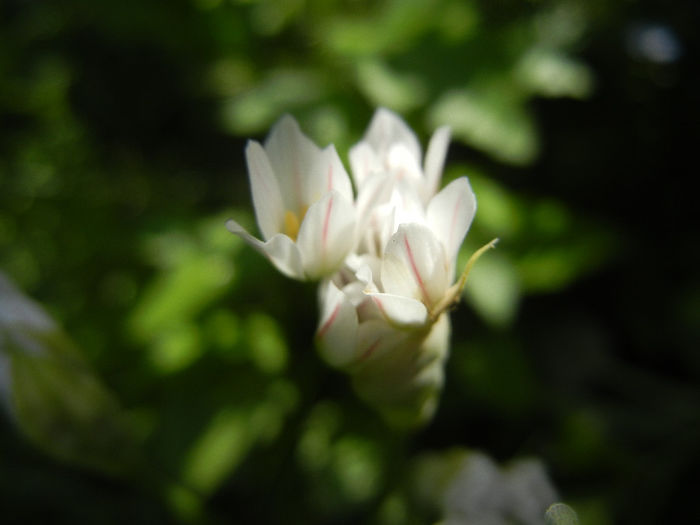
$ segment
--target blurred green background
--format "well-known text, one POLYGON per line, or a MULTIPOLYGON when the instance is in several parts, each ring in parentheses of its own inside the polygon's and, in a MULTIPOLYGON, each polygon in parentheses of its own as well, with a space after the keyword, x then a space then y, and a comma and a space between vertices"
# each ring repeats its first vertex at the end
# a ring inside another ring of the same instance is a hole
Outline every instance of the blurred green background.
POLYGON ((700 120, 697 31, 700 7, 692 1, 345 0, 67 0, 63 1, 3 0, 0 4, 0 269, 48 311, 78 347, 100 388, 65 375, 30 415, 5 411, 0 418, 0 504, 3 522, 98 523, 432 523, 441 513, 421 506, 410 481, 419 458, 458 449, 481 450, 502 464, 521 457, 540 457, 561 498, 575 508, 583 524, 694 523, 700 466, 700 255, 692 185, 700 120), (432 424, 414 433, 395 432, 353 395, 347 377, 323 365, 311 344, 317 317, 314 285, 290 282, 223 228, 229 216, 255 229, 243 152, 247 138, 262 139, 279 115, 290 111, 320 146, 334 142, 347 166, 347 149, 360 138, 377 105, 395 109, 414 127, 424 145, 437 125, 453 126, 445 178, 468 174, 480 205, 461 257, 497 235, 501 244, 478 263, 461 306, 453 314, 453 343, 441 405, 432 424), (53 422, 42 432, 27 432, 58 397, 102 400, 78 440, 70 417, 53 422), (113 465, 128 449, 130 459, 113 465))

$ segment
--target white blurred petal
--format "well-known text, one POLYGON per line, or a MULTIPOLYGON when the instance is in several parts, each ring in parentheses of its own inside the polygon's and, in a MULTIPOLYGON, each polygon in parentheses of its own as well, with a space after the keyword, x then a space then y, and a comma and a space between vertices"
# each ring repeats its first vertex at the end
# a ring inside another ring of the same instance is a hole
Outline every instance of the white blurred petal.
POLYGON ((268 239, 281 230, 284 214, 284 206, 278 183, 266 153, 260 144, 254 141, 249 141, 246 150, 246 157, 254 207, 258 226, 264 239, 268 239))
POLYGON ((426 306, 419 300, 404 296, 385 293, 368 293, 368 295, 384 317, 388 321, 394 325, 405 327, 416 327, 425 325, 428 319, 428 312, 426 306))
POLYGON ((356 202, 357 218, 358 222, 357 226, 359 232, 363 232, 367 226, 373 214, 379 205, 389 200, 393 184, 391 178, 382 173, 374 173, 366 179, 362 187, 359 188, 356 202))
POLYGON ((399 180, 409 179, 414 185, 423 184, 421 168, 419 162, 419 157, 416 157, 406 144, 400 143, 392 145, 389 149, 386 160, 392 175, 399 180))
POLYGON ((409 126, 395 113, 384 108, 379 108, 376 111, 364 138, 381 158, 387 156, 391 146, 398 143, 406 146, 412 156, 416 159, 420 159, 421 155, 420 146, 416 136, 409 126))
POLYGON ((365 182, 369 176, 376 173, 379 169, 380 165, 370 144, 363 140, 352 147, 349 152, 349 157, 352 174, 358 193, 363 187, 365 182))
POLYGON ((353 248, 355 241, 355 214, 353 205, 338 192, 332 189, 321 199, 310 207, 300 227, 297 244, 302 255, 303 265, 306 275, 311 278, 318 278, 336 271, 353 248))
POLYGON ((424 163, 425 185, 426 191, 424 197, 426 200, 433 196, 439 187, 442 176, 443 169, 451 134, 450 128, 446 125, 436 130, 432 137, 428 146, 424 163))
MULTIPOLYGON (((422 201, 418 192, 418 185, 412 181, 405 179, 395 181, 390 203, 394 206, 394 225, 414 222, 423 224, 425 221, 425 210, 422 201)), ((393 224, 390 234, 394 233, 393 224)))
POLYGON ((432 231, 442 243, 445 248, 447 259, 453 264, 463 240, 473 220, 476 209, 476 200, 467 178, 462 177, 453 181, 436 195, 429 203, 427 211, 427 222, 432 231))
POLYGON ((362 283, 366 287, 374 287, 373 276, 373 272, 370 264, 364 264, 357 270, 356 275, 357 280, 362 283))
POLYGON ((309 192, 308 188, 313 172, 319 168, 318 161, 321 151, 301 130, 295 119, 289 115, 284 115, 273 127, 265 143, 265 149, 268 155, 270 163, 277 177, 282 196, 288 210, 298 211, 310 203, 304 199, 309 192))
POLYGON ((360 365, 382 356, 386 352, 394 348, 406 338, 406 332, 395 327, 389 324, 383 319, 374 319, 360 323, 357 338, 357 358, 360 365))
POLYGON ((232 233, 240 237, 250 245, 268 258, 275 266, 278 270, 289 277, 300 280, 305 280, 301 255, 297 246, 289 237, 283 234, 277 234, 273 236, 266 242, 261 241, 251 235, 239 224, 231 219, 226 222, 227 229, 232 233))
POLYGON ((357 314, 355 308, 343 292, 338 289, 333 282, 327 281, 323 284, 321 321, 316 335, 319 351, 324 359, 333 367, 342 367, 353 361, 356 356, 356 345, 358 326, 357 314))
POLYGON ((413 223, 400 225, 397 231, 391 238, 385 250, 381 273, 381 281, 385 292, 402 296, 411 297, 422 301, 429 306, 436 304, 444 295, 449 285, 448 269, 443 247, 430 229, 422 225, 413 223))
MULTIPOLYGON (((321 160, 323 168, 323 181, 320 185, 324 193, 333 190, 335 190, 346 199, 351 202, 353 201, 353 191, 349 176, 339 157, 334 145, 331 144, 322 151, 321 160)), ((320 196, 308 202, 315 202, 320 196)))

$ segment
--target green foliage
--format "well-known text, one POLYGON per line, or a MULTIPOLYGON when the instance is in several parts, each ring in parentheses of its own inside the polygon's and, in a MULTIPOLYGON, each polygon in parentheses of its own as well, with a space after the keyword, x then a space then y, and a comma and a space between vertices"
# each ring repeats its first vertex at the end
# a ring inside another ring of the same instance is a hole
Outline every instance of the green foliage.
POLYGON ((419 524, 458 518, 462 510, 445 496, 475 456, 495 480, 509 477, 522 456, 540 456, 560 494, 577 512, 557 503, 546 514, 548 524, 581 524, 685 522, 698 453, 697 339, 700 307, 692 196, 672 176, 676 148, 700 116, 682 97, 699 90, 689 74, 696 24, 677 7, 583 1, 341 0, 230 0, 9 2, 0 7, 0 268, 50 321, 50 327, 12 327, 7 289, 0 287, 0 497, 4 521, 75 523, 350 523, 419 524), (397 432, 356 399, 351 382, 323 365, 310 344, 317 316, 314 290, 282 278, 266 261, 225 230, 229 216, 255 231, 243 152, 247 138, 259 139, 282 113, 292 112, 318 144, 335 143, 343 160, 378 104, 400 111, 424 143, 437 125, 450 124, 453 135, 445 180, 467 174, 478 200, 477 217, 460 254, 460 264, 494 236, 500 244, 477 262, 455 311, 445 388, 433 423, 422 431, 397 432), (628 52, 639 19, 668 24, 685 48, 678 63, 655 63, 628 52))
POLYGON ((127 418, 114 396, 90 368, 74 345, 41 309, 24 296, 0 273, 0 385, 0 399, 9 410, 15 423, 35 445, 63 461, 120 474, 133 473, 138 457, 138 442, 127 418))

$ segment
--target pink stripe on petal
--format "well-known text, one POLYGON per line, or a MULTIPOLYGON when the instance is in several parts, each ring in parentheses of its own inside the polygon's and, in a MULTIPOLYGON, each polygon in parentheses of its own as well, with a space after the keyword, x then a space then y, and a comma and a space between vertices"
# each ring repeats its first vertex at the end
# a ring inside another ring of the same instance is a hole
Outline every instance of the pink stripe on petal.
POLYGON ((322 232, 322 251, 325 251, 326 247, 331 213, 333 205, 334 200, 332 195, 329 200, 325 215, 322 232))
POLYGON ((370 357, 374 352, 379 345, 381 341, 381 338, 379 338, 360 356, 359 361, 364 361, 370 357))
POLYGON ((404 243, 411 267, 411 269, 415 277, 422 294, 425 301, 429 303, 430 299, 426 288, 422 278, 418 270, 412 251, 411 247, 408 241, 408 237, 406 235, 404 238, 404 243))
POLYGON ((339 313, 340 309, 341 303, 338 303, 335 307, 333 311, 328 319, 321 327, 318 331, 318 338, 322 338, 331 326, 335 321, 339 313))

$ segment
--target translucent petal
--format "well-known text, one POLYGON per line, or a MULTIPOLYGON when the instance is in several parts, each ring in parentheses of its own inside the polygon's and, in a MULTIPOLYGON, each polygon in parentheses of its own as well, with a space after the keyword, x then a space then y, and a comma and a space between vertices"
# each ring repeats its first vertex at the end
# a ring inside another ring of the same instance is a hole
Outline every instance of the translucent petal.
POLYGON ((360 323, 357 338, 357 358, 359 364, 365 364, 380 357, 400 344, 406 339, 406 332, 389 324, 383 319, 374 319, 360 323))
POLYGON ((424 165, 425 183, 425 190, 424 199, 427 201, 436 193, 441 181, 443 169, 451 134, 449 127, 444 126, 435 131, 431 139, 426 154, 424 165))
POLYGON ((295 119, 288 115, 284 115, 273 127, 265 143, 265 149, 268 155, 270 163, 277 177, 281 192, 286 208, 297 213, 310 204, 305 198, 309 191, 310 180, 314 171, 319 169, 319 159, 321 151, 301 130, 295 119))
POLYGON ((409 126, 395 113, 385 108, 378 108, 374 115, 364 138, 380 158, 386 157, 392 145, 397 144, 403 144, 415 159, 420 159, 421 155, 420 146, 416 136, 409 126))
POLYGON ((358 225, 358 230, 361 232, 365 230, 374 212, 379 205, 388 201, 391 195, 393 186, 393 181, 382 173, 374 173, 366 179, 364 185, 359 189, 356 204, 358 225))
POLYGON ((419 300, 409 297, 385 293, 368 293, 368 295, 387 321, 396 326, 405 327, 417 327, 425 325, 428 319, 428 311, 425 305, 419 300))
POLYGON ((329 275, 338 269, 355 245, 355 214, 353 204, 336 191, 332 190, 321 199, 310 207, 302 223, 297 240, 297 244, 302 255, 303 266, 307 277, 316 278, 329 275))
POLYGON ((246 157, 257 223, 264 239, 268 239, 281 230, 284 216, 284 208, 279 186, 267 155, 260 144, 249 140, 246 150, 246 157))
POLYGON ((365 182, 370 175, 377 173, 380 169, 380 164, 370 144, 364 141, 361 141, 350 149, 349 153, 349 157, 352 173, 356 188, 360 191, 363 187, 365 182))
POLYGON ((277 234, 273 236, 266 242, 261 241, 251 235, 239 224, 235 220, 229 219, 226 224, 227 229, 232 233, 240 237, 250 245, 268 258, 278 270, 289 277, 300 280, 305 279, 302 263, 301 255, 297 246, 290 238, 283 234, 277 234))
POLYGON ((398 143, 392 145, 389 149, 386 161, 392 175, 396 177, 399 181, 407 179, 416 187, 424 184, 422 172, 420 165, 419 160, 406 144, 402 143, 398 143))
POLYGON ((429 203, 427 211, 427 222, 432 231, 442 243, 445 248, 447 259, 453 264, 463 240, 472 222, 476 209, 476 200, 467 178, 462 177, 453 181, 436 195, 429 203))
POLYGON ((309 183, 306 188, 305 203, 309 205, 319 200, 323 195, 329 191, 334 190, 338 191, 341 195, 349 201, 353 201, 353 194, 352 187, 349 176, 338 155, 334 145, 330 145, 323 150, 317 158, 309 179, 309 183))
POLYGON ((391 238, 387 245, 382 263, 381 274, 381 282, 386 293, 409 297, 422 301, 429 307, 439 302, 444 295, 449 285, 448 269, 443 247, 430 229, 422 225, 413 223, 400 225, 397 231, 391 238))
POLYGON ((337 288, 331 281, 326 281, 323 285, 321 308, 321 321, 316 335, 316 339, 320 354, 333 367, 344 367, 355 359, 357 352, 356 345, 358 326, 357 314, 354 307, 342 291, 337 288))
MULTIPOLYGON (((394 207, 394 224, 399 225, 399 224, 415 222, 421 224, 425 222, 425 209, 420 196, 419 191, 420 187, 415 180, 402 179, 395 182, 390 202, 394 207)), ((390 234, 394 234, 394 228, 392 227, 390 234)))

